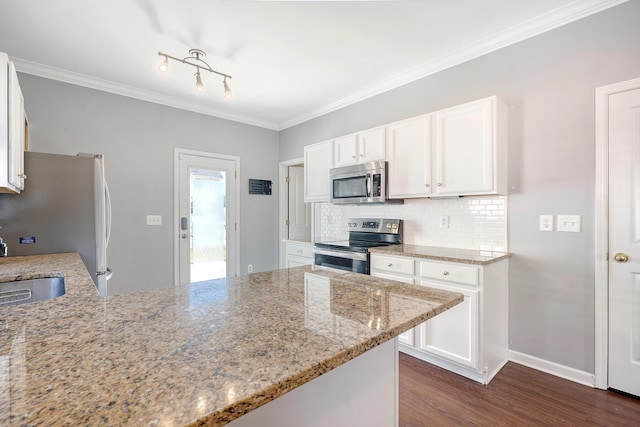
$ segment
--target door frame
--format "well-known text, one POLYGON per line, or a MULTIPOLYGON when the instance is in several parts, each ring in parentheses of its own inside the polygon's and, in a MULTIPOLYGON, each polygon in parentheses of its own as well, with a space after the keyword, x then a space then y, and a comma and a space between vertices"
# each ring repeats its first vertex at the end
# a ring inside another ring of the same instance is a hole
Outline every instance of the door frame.
POLYGON ((595 228, 595 388, 608 389, 608 330, 609 326, 608 317, 608 301, 609 291, 608 270, 609 232, 608 221, 609 195, 608 191, 609 177, 608 151, 609 147, 609 97, 615 94, 640 88, 640 78, 595 88, 595 145, 596 149, 595 228))
MULTIPOLYGON (((295 165, 304 164, 304 157, 279 162, 279 175, 278 179, 279 193, 279 213, 278 217, 279 227, 279 243, 278 247, 279 257, 279 268, 284 268, 286 264, 286 254, 285 241, 287 238, 287 230, 286 221, 288 214, 288 189, 286 179, 288 175, 288 168, 295 165)), ((312 233, 313 231, 313 209, 312 211, 312 233)))
POLYGON ((173 232, 174 246, 174 286, 180 285, 180 272, 179 268, 180 258, 179 238, 180 230, 180 202, 179 198, 180 178, 180 172, 179 155, 183 154, 213 159, 227 160, 235 162, 235 198, 236 202, 234 223, 235 221, 235 271, 233 272, 236 276, 240 274, 240 204, 240 191, 238 183, 238 178, 240 175, 240 156, 226 155, 174 147, 174 194, 173 198, 174 206, 173 232))

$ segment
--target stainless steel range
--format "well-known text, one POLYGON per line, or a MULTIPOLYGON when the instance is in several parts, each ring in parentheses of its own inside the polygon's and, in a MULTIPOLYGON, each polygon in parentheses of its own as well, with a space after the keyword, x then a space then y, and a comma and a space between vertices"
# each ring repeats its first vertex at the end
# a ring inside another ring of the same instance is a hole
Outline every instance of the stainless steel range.
POLYGON ((365 274, 369 274, 370 270, 369 263, 369 248, 382 246, 393 245, 402 243, 402 220, 395 219, 350 218, 348 222, 349 240, 332 240, 316 242, 314 250, 314 264, 337 269, 365 274))

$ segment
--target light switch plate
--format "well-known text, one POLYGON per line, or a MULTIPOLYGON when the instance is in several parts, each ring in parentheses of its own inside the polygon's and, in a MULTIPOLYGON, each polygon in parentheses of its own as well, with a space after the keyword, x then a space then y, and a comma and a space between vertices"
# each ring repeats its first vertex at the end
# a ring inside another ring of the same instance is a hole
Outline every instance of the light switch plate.
POLYGON ((540 215, 539 218, 539 230, 542 231, 553 231, 553 215, 540 215))
POLYGON ((160 215, 147 215, 146 218, 146 225, 158 225, 156 226, 162 225, 162 216, 160 215))
POLYGON ((581 215, 558 215, 557 220, 557 231, 574 232, 580 232, 581 220, 581 215))

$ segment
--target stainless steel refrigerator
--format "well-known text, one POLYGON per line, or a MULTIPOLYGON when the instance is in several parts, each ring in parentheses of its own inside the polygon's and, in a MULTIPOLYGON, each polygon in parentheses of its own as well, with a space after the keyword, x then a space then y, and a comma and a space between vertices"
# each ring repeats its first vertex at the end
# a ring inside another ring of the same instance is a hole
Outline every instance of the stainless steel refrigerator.
POLYGON ((111 276, 111 270, 107 267, 106 252, 110 233, 111 211, 109 194, 104 175, 104 163, 102 155, 86 154, 82 153, 75 156, 30 152, 25 152, 25 189, 19 194, 0 194, 0 236, 8 246, 8 255, 12 256, 72 252, 78 252, 91 276, 100 295, 107 296, 107 281, 111 276))

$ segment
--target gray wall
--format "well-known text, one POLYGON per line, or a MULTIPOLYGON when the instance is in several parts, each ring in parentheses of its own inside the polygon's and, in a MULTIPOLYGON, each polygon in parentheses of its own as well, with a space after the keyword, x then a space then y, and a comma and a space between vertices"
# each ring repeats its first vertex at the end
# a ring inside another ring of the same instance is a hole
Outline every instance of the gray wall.
POLYGON ((510 105, 509 132, 509 248, 513 255, 510 265, 510 346, 513 350, 588 372, 594 373, 594 196, 595 174, 594 123, 594 88, 640 76, 640 25, 636 22, 640 12, 640 2, 633 1, 592 16, 319 118, 280 132, 280 161, 300 157, 304 145, 496 94, 510 105), (537 232, 539 214, 577 214, 582 216, 582 233, 537 232))
POLYGON ((250 262, 256 271, 277 268, 277 234, 278 196, 276 187, 272 196, 248 196, 248 178, 268 179, 277 182, 278 140, 277 132, 98 91, 29 75, 21 74, 19 78, 30 123, 30 150, 73 155, 80 151, 105 154, 105 168, 113 205, 113 230, 108 251, 108 262, 115 274, 109 282, 109 295, 172 285, 174 270, 173 151, 175 147, 239 156, 240 160, 240 265, 242 274, 250 262), (146 214, 160 214, 163 218, 163 226, 146 226, 146 214))

